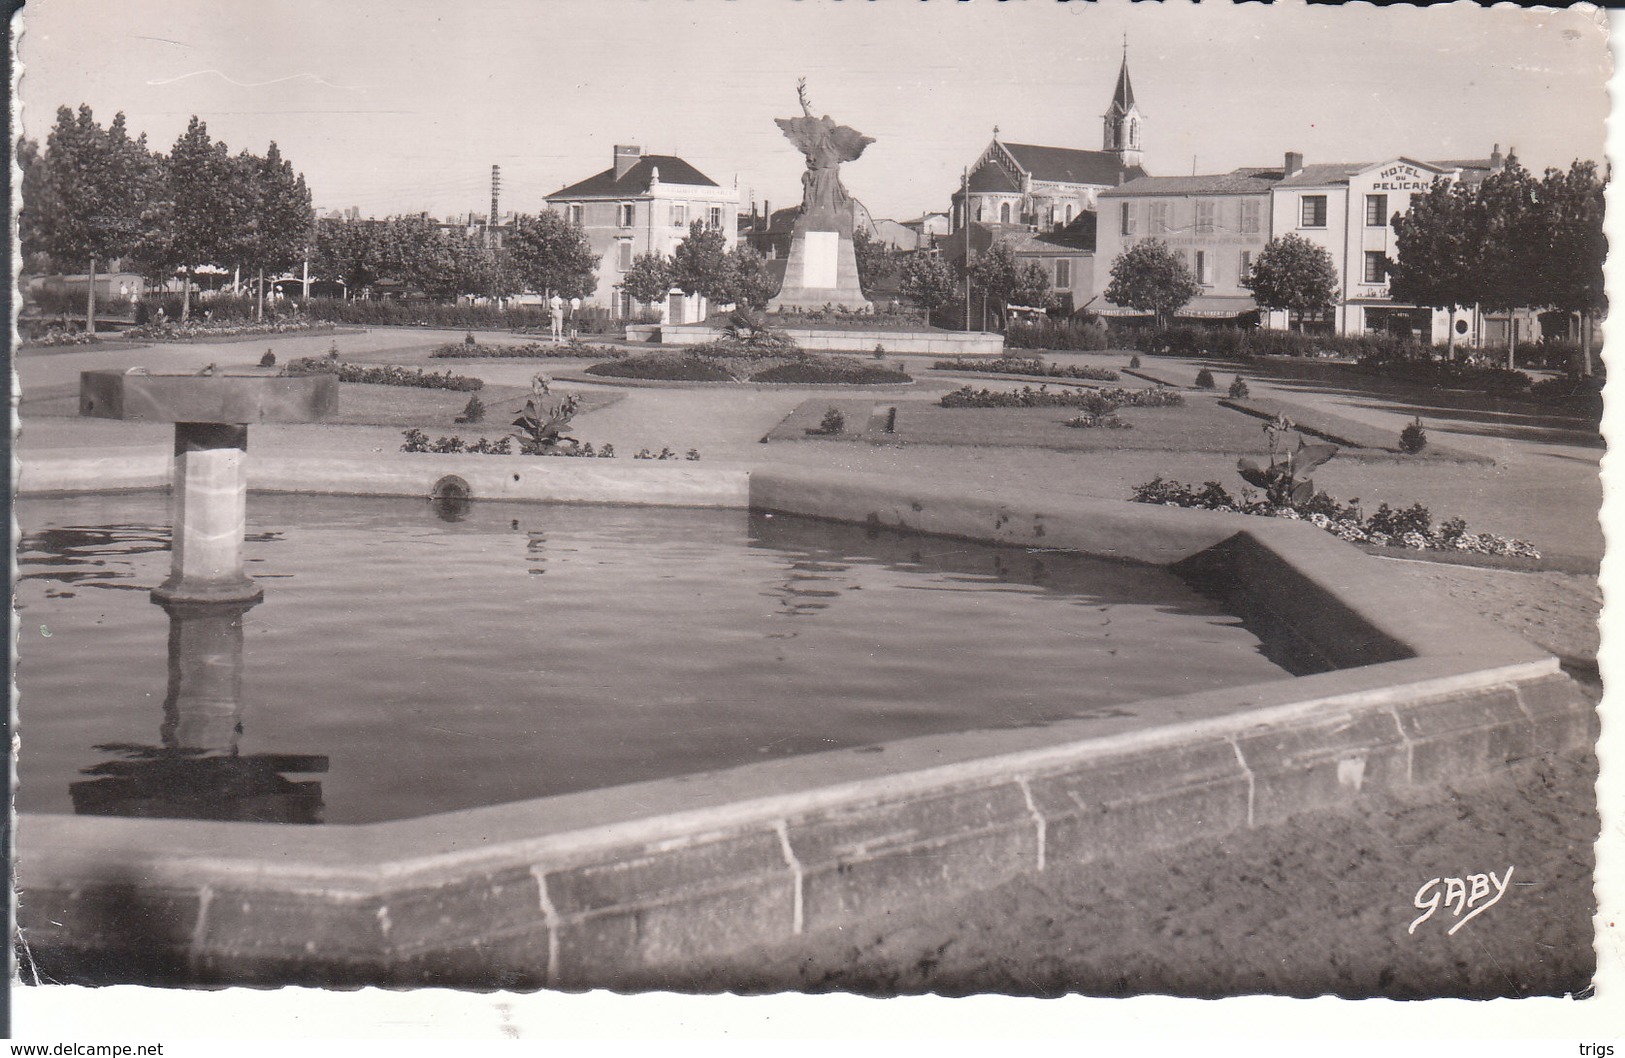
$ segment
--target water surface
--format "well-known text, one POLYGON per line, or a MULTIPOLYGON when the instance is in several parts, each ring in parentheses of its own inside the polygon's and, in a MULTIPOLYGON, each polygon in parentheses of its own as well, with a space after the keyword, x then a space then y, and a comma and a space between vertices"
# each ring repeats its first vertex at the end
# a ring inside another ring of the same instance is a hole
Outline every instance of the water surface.
POLYGON ((246 557, 266 599, 245 612, 169 614, 146 594, 168 574, 168 501, 160 493, 20 501, 19 810, 359 823, 557 794, 933 733, 1135 713, 1144 699, 1285 677, 1240 622, 1166 572, 1150 567, 745 512, 476 503, 457 513, 406 500, 251 496, 246 557))

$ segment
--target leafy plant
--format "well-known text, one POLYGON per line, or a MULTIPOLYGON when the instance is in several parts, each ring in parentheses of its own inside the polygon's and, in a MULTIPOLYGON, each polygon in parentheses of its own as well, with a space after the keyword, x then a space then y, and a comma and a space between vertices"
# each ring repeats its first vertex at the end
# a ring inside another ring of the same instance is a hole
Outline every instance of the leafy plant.
POLYGON ((1329 444, 1307 445, 1299 435, 1297 449, 1288 448, 1282 436, 1295 425, 1283 416, 1278 416, 1263 426, 1269 445, 1269 466, 1263 466, 1251 459, 1243 458, 1238 461, 1238 473, 1250 484, 1263 489, 1270 502, 1277 505, 1291 507, 1308 502, 1315 494, 1313 481, 1306 476, 1309 472, 1333 458, 1339 450, 1337 446, 1329 444))
POLYGON ((1136 354, 1131 357, 1129 364, 1129 369, 1140 369, 1142 365, 1140 357, 1136 354))
POLYGON ((1423 450, 1427 443, 1426 434, 1419 416, 1402 430, 1399 443, 1400 450, 1407 454, 1416 454, 1423 450))
POLYGON ((512 424, 521 433, 521 451, 527 454, 539 454, 565 443, 572 448, 579 447, 580 443, 577 439, 564 434, 563 430, 568 426, 579 406, 579 398, 573 393, 551 408, 539 408, 533 400, 527 400, 522 411, 512 424))
POLYGON ((276 365, 276 356, 272 350, 267 349, 260 359, 259 366, 264 367, 272 367, 276 365))
POLYGON ((1195 384, 1196 388, 1206 390, 1212 390, 1216 389, 1216 381, 1210 369, 1204 367, 1198 373, 1195 380, 1195 384))
POLYGON ((1243 399, 1249 396, 1249 388, 1246 382, 1241 376, 1237 375, 1233 380, 1228 389, 1228 396, 1232 399, 1243 399))

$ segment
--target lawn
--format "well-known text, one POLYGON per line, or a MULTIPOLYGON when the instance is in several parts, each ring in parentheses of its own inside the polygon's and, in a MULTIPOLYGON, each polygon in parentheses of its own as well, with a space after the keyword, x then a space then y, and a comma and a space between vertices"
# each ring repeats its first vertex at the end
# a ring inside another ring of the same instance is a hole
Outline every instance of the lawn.
MULTIPOLYGON (((1262 457, 1267 449, 1262 419, 1220 405, 1220 397, 1188 394, 1185 405, 1160 408, 1123 407, 1116 414, 1130 429, 1070 428, 1064 424, 1080 412, 1069 408, 944 408, 926 401, 867 401, 856 407, 849 402, 820 397, 804 402, 769 434, 767 440, 808 440, 807 428, 816 426, 829 406, 841 407, 848 427, 841 437, 887 443, 1045 448, 1058 450, 1119 451, 1149 450, 1221 453, 1262 457), (880 425, 889 407, 897 407, 894 432, 887 433, 880 425), (876 413, 872 419, 861 410, 872 407, 876 413)), ((1400 456, 1385 450, 1343 448, 1341 458, 1360 460, 1434 461, 1460 454, 1425 451, 1417 456, 1400 456)), ((1306 426, 1314 426, 1316 413, 1304 407, 1298 415, 1306 426)))
MULTIPOLYGON (((424 429, 461 429, 470 433, 483 429, 498 434, 504 432, 530 396, 528 387, 486 387, 475 394, 487 406, 484 418, 480 423, 459 423, 455 421, 468 404, 470 393, 370 384, 346 383, 340 387, 339 414, 323 421, 340 425, 391 425, 424 429)), ((621 394, 591 392, 580 394, 579 414, 602 407, 621 399, 621 394)))

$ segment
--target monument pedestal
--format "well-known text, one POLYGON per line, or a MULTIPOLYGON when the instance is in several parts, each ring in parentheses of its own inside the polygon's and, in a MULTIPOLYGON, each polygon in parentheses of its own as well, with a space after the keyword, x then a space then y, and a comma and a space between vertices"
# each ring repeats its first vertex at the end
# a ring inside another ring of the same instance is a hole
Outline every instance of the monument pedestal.
POLYGON ((831 230, 797 230, 793 235, 784 278, 779 294, 768 302, 768 311, 814 311, 830 307, 857 313, 873 312, 873 304, 864 297, 859 282, 854 244, 850 234, 831 230))

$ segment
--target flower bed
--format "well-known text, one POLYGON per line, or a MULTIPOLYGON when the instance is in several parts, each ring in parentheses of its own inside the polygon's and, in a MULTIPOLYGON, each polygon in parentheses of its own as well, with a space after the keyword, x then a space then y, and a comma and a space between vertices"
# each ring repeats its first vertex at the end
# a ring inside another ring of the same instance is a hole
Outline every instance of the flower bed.
POLYGON ((318 374, 336 374, 340 382, 386 385, 471 392, 483 388, 484 380, 474 377, 453 375, 449 369, 445 374, 425 373, 422 368, 410 369, 393 365, 372 366, 344 363, 334 359, 305 357, 289 362, 284 369, 285 374, 295 376, 318 374))
POLYGON ((179 341, 202 340, 241 336, 311 332, 318 329, 326 330, 328 325, 304 319, 246 322, 221 322, 152 323, 136 326, 123 332, 122 338, 155 341, 179 341))
POLYGON ((1525 541, 1469 531, 1464 519, 1450 518, 1434 527, 1429 510, 1418 503, 1399 511, 1384 504, 1367 517, 1356 504, 1342 504, 1321 491, 1303 503, 1288 505, 1254 499, 1246 490, 1240 499, 1234 497, 1219 483, 1211 480, 1198 489, 1180 482, 1159 477, 1134 489, 1133 501, 1305 521, 1352 543, 1408 549, 1540 559, 1540 552, 1525 541))
POLYGON ((905 383, 913 380, 907 373, 867 364, 852 357, 820 357, 789 347, 759 346, 726 339, 674 353, 666 352, 623 356, 616 360, 592 365, 584 370, 592 375, 659 380, 709 382, 742 381, 765 383, 836 384, 868 385, 905 383))
POLYGON ((459 343, 447 343, 438 347, 430 354, 431 358, 452 359, 508 358, 523 359, 569 358, 576 359, 589 358, 603 360, 619 359, 627 355, 626 351, 610 346, 588 344, 573 340, 564 344, 531 342, 520 345, 493 345, 466 342, 459 343))
POLYGON ((1116 371, 1079 365, 1062 365, 1048 364, 1038 358, 1001 357, 991 361, 960 358, 936 361, 932 366, 938 370, 954 370, 1058 378, 1116 382, 1120 377, 1116 371))
POLYGON ((765 383, 841 384, 873 385, 907 383, 912 381, 912 377, 904 372, 869 365, 848 357, 810 358, 767 368, 750 375, 750 381, 765 383))
POLYGON ((40 337, 26 339, 29 346, 51 347, 60 347, 99 344, 100 340, 96 335, 86 331, 52 329, 40 337))
POLYGON ((939 406, 949 408, 1030 408, 1053 407, 1078 408, 1093 414, 1109 413, 1120 407, 1167 407, 1184 405, 1184 399, 1179 393, 1166 389, 1141 389, 1131 390, 1120 388, 1053 391, 1042 385, 1037 389, 1027 386, 1018 391, 975 390, 968 385, 940 397, 939 406))
POLYGON ((733 381, 735 376, 709 358, 683 354, 656 353, 629 356, 588 366, 584 372, 591 375, 671 381, 722 382, 733 381))

